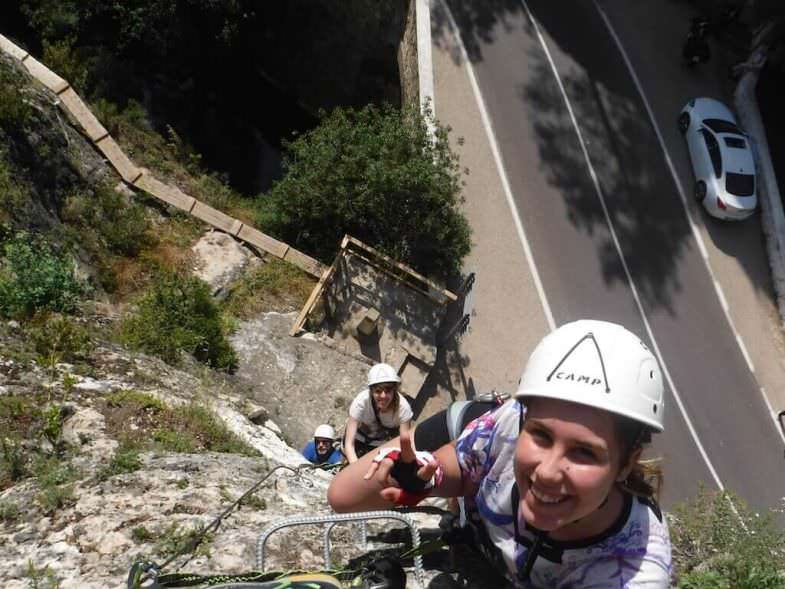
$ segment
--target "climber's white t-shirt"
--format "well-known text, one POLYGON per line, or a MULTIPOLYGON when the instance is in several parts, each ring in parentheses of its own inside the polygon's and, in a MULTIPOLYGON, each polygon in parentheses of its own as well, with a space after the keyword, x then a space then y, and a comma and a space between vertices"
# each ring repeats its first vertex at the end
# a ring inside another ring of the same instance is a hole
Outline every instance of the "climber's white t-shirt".
POLYGON ((349 415, 358 421, 360 431, 369 439, 382 439, 386 437, 382 428, 398 428, 400 424, 410 421, 413 417, 412 409, 406 399, 399 393, 399 404, 397 412, 379 412, 379 422, 376 418, 367 387, 357 395, 351 404, 349 410, 349 415))

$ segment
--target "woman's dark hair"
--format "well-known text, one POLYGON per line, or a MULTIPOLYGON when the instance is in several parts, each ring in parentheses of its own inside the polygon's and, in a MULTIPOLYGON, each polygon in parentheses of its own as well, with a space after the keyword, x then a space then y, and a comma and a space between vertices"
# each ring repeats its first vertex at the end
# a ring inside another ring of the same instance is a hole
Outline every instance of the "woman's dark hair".
MULTIPOLYGON (((639 456, 628 476, 621 484, 622 489, 634 495, 655 500, 659 497, 664 478, 660 459, 642 459, 639 456)), ((621 462, 622 466, 626 465, 635 451, 642 449, 650 443, 652 431, 649 427, 626 417, 617 417, 615 421, 617 425, 617 434, 622 445, 621 462)))

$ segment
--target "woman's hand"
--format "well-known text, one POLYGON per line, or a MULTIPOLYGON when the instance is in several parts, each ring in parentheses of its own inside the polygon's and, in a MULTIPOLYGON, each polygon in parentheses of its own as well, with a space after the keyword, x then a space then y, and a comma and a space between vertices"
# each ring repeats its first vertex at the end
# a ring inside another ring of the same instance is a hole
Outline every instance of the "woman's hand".
POLYGON ((364 480, 374 479, 382 488, 379 493, 382 498, 398 505, 414 505, 430 494, 432 480, 439 469, 439 463, 430 454, 422 453, 419 457, 415 452, 411 437, 411 432, 406 431, 400 435, 400 451, 394 451, 381 458, 374 459, 364 476, 364 480))

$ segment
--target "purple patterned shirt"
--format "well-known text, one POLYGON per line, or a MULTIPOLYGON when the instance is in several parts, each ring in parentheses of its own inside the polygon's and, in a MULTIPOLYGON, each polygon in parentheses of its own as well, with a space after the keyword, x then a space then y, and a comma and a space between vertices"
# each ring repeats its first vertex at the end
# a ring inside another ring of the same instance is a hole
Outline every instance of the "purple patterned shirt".
POLYGON ((474 498, 477 509, 492 543, 496 546, 508 569, 508 576, 516 586, 555 589, 659 589, 669 587, 671 567, 671 547, 667 525, 654 506, 636 498, 628 497, 623 517, 609 530, 589 543, 548 541, 534 563, 529 584, 522 584, 515 576, 526 561, 528 546, 535 536, 525 529, 523 518, 519 520, 520 537, 516 541, 512 500, 514 483, 513 460, 519 430, 521 413, 526 409, 514 398, 495 411, 480 416, 466 427, 457 441, 456 450, 462 474, 478 485, 478 491, 474 498))

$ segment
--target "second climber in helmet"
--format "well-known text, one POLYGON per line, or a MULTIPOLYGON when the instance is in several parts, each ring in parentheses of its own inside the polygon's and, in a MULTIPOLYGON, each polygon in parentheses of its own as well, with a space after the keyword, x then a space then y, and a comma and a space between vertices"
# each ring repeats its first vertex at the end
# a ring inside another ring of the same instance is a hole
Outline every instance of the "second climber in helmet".
POLYGON ((343 456, 336 444, 336 437, 334 428, 328 424, 322 424, 315 429, 312 440, 308 442, 302 452, 303 456, 310 462, 314 464, 337 464, 343 461, 343 456))
POLYGON ((355 398, 349 407, 349 417, 346 425, 344 441, 344 453, 349 463, 356 462, 359 457, 390 439, 410 430, 413 413, 409 404, 399 391, 401 379, 393 367, 384 363, 376 363, 368 372, 367 388, 362 390, 355 398))

